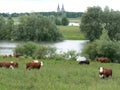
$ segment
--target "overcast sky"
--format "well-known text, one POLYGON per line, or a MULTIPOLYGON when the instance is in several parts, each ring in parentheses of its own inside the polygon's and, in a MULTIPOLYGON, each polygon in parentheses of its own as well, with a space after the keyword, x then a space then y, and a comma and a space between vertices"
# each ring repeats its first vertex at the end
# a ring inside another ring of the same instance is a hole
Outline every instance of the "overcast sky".
POLYGON ((64 5, 64 7, 66 11, 79 12, 83 12, 87 10, 87 7, 94 6, 100 6, 101 8, 105 8, 103 7, 107 6, 111 9, 115 10, 119 10, 120 12, 120 0, 0 0, 0 13, 11 13, 18 12, 16 13, 25 12, 42 12, 53 11, 57 11, 57 7, 59 3, 60 9, 63 3, 64 5))

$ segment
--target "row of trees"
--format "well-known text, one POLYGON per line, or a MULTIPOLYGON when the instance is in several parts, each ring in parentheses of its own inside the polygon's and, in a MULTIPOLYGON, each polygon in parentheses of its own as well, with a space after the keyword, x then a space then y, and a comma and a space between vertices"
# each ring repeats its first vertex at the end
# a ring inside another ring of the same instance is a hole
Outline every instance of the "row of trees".
MULTIPOLYGON (((69 18, 78 18, 82 16, 83 12, 34 12, 34 14, 38 15, 49 16, 53 15, 53 16, 57 17, 61 17, 63 14, 63 13, 69 18)), ((29 15, 33 13, 12 13, 13 14, 5 13, 0 13, 0 15, 4 16, 5 17, 11 17, 9 16, 13 17, 17 17, 25 15, 29 15)))
POLYGON ((95 60, 96 57, 107 57, 109 58, 111 62, 120 62, 120 21, 119 23, 120 19, 120 13, 119 11, 115 11, 111 10, 107 7, 103 10, 99 7, 90 7, 86 10, 88 11, 82 16, 81 23, 80 27, 82 32, 83 32, 87 39, 91 40, 90 41, 84 48, 82 52, 82 56, 83 55, 92 60, 95 60))
POLYGON ((18 21, 16 22, 14 22, 14 21, 11 17, 7 19, 6 19, 2 16, 0 16, 0 40, 14 40, 31 41, 29 40, 36 41, 56 41, 63 40, 62 32, 61 34, 60 32, 57 28, 55 24, 50 19, 50 18, 44 16, 31 14, 32 15, 27 15, 19 17, 18 21))

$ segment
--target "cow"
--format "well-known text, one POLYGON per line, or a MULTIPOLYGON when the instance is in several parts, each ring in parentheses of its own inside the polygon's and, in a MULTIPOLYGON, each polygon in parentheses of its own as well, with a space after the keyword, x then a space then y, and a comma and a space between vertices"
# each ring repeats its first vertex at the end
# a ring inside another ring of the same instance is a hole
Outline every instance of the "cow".
POLYGON ((99 77, 102 78, 108 77, 111 76, 112 78, 112 69, 110 68, 106 68, 100 67, 99 73, 99 77))
POLYGON ((33 69, 40 69, 41 67, 42 65, 43 67, 43 62, 41 61, 40 63, 38 60, 34 60, 30 62, 27 62, 26 65, 26 69, 30 69, 28 70, 33 69))
POLYGON ((79 61, 79 64, 85 64, 89 65, 91 63, 87 60, 83 60, 85 61, 79 61))
POLYGON ((96 58, 97 61, 102 63, 106 63, 110 61, 109 60, 107 57, 100 57, 96 58))
POLYGON ((4 62, 0 62, 0 67, 11 68, 11 69, 18 68, 18 63, 17 62, 9 61, 2 61, 4 62))

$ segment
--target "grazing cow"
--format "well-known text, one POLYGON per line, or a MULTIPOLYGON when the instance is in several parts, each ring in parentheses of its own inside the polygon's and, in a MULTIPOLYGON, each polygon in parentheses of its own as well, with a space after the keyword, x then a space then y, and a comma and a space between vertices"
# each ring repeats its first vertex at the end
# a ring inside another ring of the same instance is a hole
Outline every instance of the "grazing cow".
POLYGON ((109 60, 107 57, 100 57, 95 59, 97 60, 97 61, 102 63, 106 63, 110 61, 109 60))
POLYGON ((43 66, 43 62, 41 61, 40 63, 38 60, 34 60, 30 62, 27 62, 26 65, 26 69, 30 69, 28 70, 33 69, 40 69, 41 66, 43 66))
POLYGON ((111 76, 112 78, 112 69, 110 68, 106 68, 100 67, 99 74, 100 78, 103 78, 111 76))
POLYGON ((17 62, 9 61, 3 61, 5 62, 0 62, 0 67, 11 68, 11 69, 18 68, 18 63, 17 62))
POLYGON ((83 61, 79 61, 79 64, 85 64, 89 65, 91 63, 87 60, 83 61))

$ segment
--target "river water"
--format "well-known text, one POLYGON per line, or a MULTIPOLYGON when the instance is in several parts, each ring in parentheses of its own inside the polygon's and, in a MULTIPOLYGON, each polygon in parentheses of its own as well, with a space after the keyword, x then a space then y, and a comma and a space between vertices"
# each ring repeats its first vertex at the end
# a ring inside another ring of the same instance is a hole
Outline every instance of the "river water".
MULTIPOLYGON (((50 46, 51 47, 55 47, 57 50, 57 52, 66 52, 72 50, 76 51, 77 52, 81 52, 86 42, 88 42, 88 40, 63 40, 65 41, 54 43, 43 43, 43 45, 50 46)), ((0 41, 0 55, 8 55, 13 54, 13 51, 15 47, 19 44, 21 44, 21 42, 12 42, 4 41, 0 41)))

